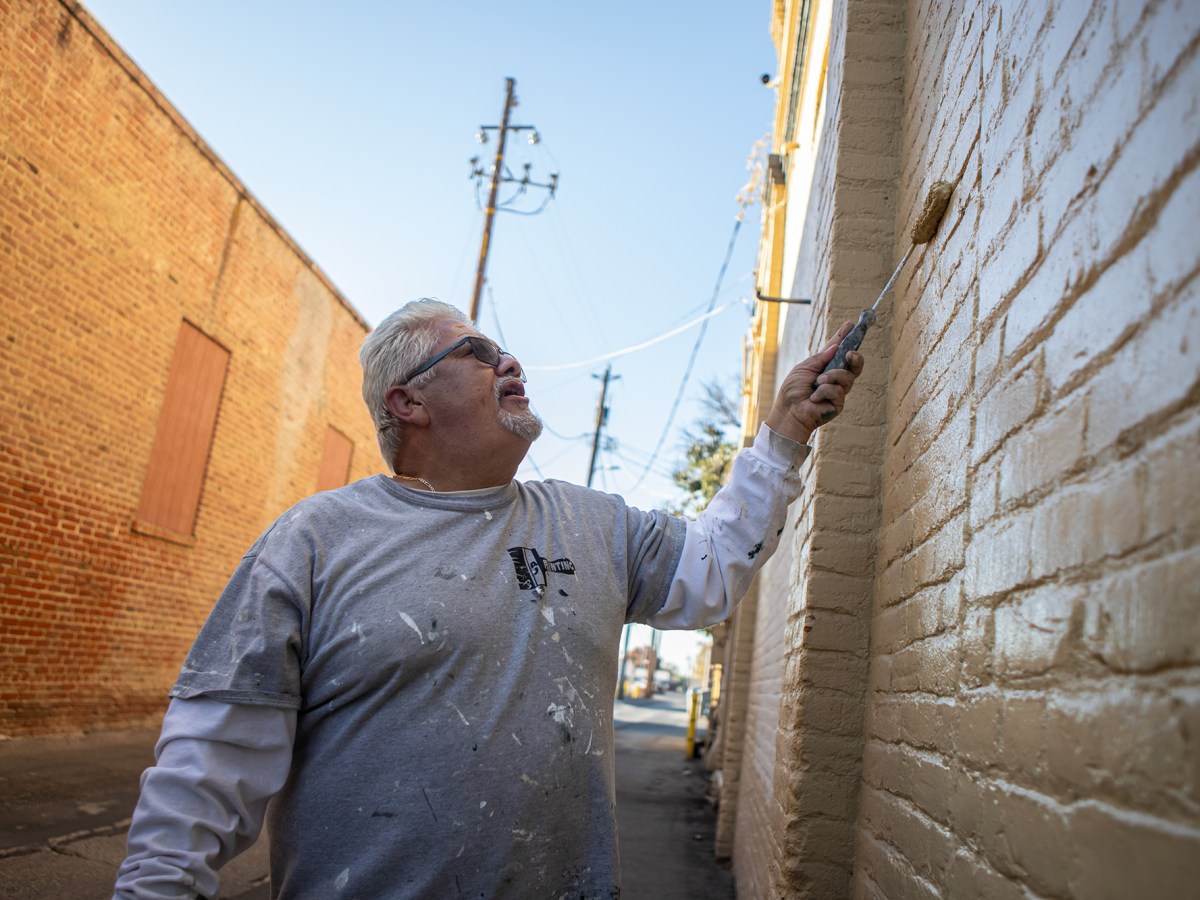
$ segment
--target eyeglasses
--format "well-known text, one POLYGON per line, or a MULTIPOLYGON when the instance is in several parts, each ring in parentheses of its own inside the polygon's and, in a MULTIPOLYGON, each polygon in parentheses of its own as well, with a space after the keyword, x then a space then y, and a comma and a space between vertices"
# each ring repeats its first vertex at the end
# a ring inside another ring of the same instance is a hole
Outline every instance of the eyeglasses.
MULTIPOLYGON (((476 336, 468 336, 461 339, 449 347, 424 362, 411 371, 397 384, 402 385, 407 383, 417 376, 427 371, 443 359, 465 344, 469 346, 472 353, 479 361, 490 367, 495 368, 503 355, 510 355, 487 339, 476 336)), ((522 381, 526 380, 523 370, 520 375, 522 381)))

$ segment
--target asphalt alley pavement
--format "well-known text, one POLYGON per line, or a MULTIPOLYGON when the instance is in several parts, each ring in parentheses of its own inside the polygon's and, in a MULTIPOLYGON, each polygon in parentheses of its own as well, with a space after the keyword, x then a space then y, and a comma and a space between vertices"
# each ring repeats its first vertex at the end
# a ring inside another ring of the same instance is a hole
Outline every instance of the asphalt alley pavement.
MULTIPOLYGON (((140 774, 151 761, 156 732, 143 730, 91 734, 62 738, 16 739, 0 743, 0 898, 11 900, 109 900, 116 869, 124 857, 129 816, 136 801, 140 774)), ((715 813, 704 797, 708 781, 699 762, 685 757, 686 717, 683 693, 670 693, 646 699, 615 704, 617 790, 624 900, 733 900, 732 873, 712 858, 715 813)), ((267 900, 269 895, 266 841, 262 841, 222 870, 222 897, 226 900, 267 900)))
MULTIPOLYGON (((99 733, 61 738, 17 739, 0 743, 0 899, 9 900, 107 900, 111 898, 116 869, 124 858, 129 816, 136 802, 141 772, 153 762, 153 747, 158 732, 143 730, 99 733)), ((234 861, 222 871, 222 897, 226 900, 268 900, 266 845, 264 841, 234 861)))
POLYGON ((734 900, 734 879, 728 865, 718 864, 713 855, 716 815, 706 796, 709 780, 698 760, 686 758, 686 695, 681 692, 669 692, 645 699, 615 702, 617 811, 622 877, 622 900, 734 900))

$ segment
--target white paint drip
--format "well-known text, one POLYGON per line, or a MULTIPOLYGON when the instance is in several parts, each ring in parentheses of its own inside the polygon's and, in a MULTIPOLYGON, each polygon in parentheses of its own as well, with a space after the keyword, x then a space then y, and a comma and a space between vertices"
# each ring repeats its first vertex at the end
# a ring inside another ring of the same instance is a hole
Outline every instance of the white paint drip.
POLYGON ((548 606, 543 606, 541 609, 541 613, 552 628, 555 624, 555 618, 553 608, 548 606))
POLYGON ((489 510, 484 510, 484 516, 487 521, 492 521, 493 517, 489 510))
POLYGON ((348 884, 350 872, 348 867, 340 872, 335 881, 335 890, 340 893, 348 884))
POLYGON ((552 703, 548 705, 547 714, 553 718, 555 722, 568 728, 573 725, 572 712, 572 707, 566 704, 560 705, 552 703))
POLYGON ((365 643, 365 634, 362 628, 357 621, 354 621, 350 630, 352 634, 357 636, 359 644, 365 643))
POLYGON ((579 706, 582 710, 586 711, 586 706, 582 703, 581 696, 568 677, 563 676, 553 680, 566 699, 568 703, 579 706))
POLYGON ((470 722, 461 711, 458 706, 453 703, 450 703, 451 707, 455 710, 464 725, 470 726, 470 722))
POLYGON ((423 645, 425 642, 425 638, 420 629, 410 615, 405 612, 401 612, 400 615, 401 619, 417 634, 423 645))

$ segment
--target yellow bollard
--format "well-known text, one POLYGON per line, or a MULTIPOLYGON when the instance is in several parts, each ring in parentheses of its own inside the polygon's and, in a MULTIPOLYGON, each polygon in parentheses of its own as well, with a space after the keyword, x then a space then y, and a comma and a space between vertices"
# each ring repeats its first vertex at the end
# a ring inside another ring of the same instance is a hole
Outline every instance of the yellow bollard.
POLYGON ((696 726, 699 709, 699 692, 694 690, 689 690, 689 702, 688 719, 686 743, 686 755, 688 759, 694 758, 695 754, 695 744, 696 726))

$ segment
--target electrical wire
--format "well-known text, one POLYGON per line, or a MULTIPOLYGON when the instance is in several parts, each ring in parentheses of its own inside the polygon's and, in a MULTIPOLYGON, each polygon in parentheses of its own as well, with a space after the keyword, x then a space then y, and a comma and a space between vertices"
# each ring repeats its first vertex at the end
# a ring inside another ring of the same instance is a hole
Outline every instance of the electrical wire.
MULTIPOLYGON (((566 455, 577 450, 576 446, 569 445, 562 450, 557 455, 546 461, 546 467, 550 466, 566 455)), ((590 435, 586 436, 590 438, 590 435)))
POLYGON ((540 206, 533 210, 528 211, 508 208, 498 204, 496 211, 525 216, 536 216, 546 209, 553 197, 553 196, 547 193, 540 206))
POLYGON ((700 317, 644 342, 586 360, 563 364, 549 365, 532 365, 524 367, 529 371, 558 371, 592 365, 645 349, 670 338, 697 325, 704 324, 699 338, 702 340, 707 320, 723 312, 733 304, 727 304, 713 310, 710 303, 709 311, 700 317))
POLYGON ((504 335, 498 313, 497 307, 495 303, 493 290, 490 284, 487 285, 488 300, 500 345, 502 347, 508 346, 508 342, 504 335))
POLYGON ((553 429, 531 404, 531 407, 536 415, 543 421, 543 429, 552 436, 562 441, 577 442, 591 438, 593 434, 586 432, 573 436, 565 435, 553 429))
MULTIPOLYGON (((641 474, 631 490, 635 490, 641 485, 661 451, 680 405, 707 329, 707 320, 713 313, 709 312, 702 320, 703 324, 694 345, 676 397, 649 463, 641 474)), ((742 223, 743 215, 738 215, 735 220, 725 256, 719 271, 710 302, 710 310, 716 304, 726 272, 728 268, 742 223)))
MULTIPOLYGON (((450 294, 451 302, 456 298, 470 248, 473 242, 473 235, 470 229, 464 229, 464 241, 454 273, 450 294)), ((480 218, 475 218, 472 223, 477 233, 480 229, 480 218)))
MULTIPOLYGON (((503 331, 494 297, 494 292, 490 284, 487 288, 488 304, 491 311, 497 337, 502 347, 509 345, 503 331)), ((591 436, 588 432, 575 437, 568 437, 557 432, 548 425, 543 417, 539 416, 542 420, 544 430, 561 440, 568 441, 575 441, 591 436)), ((534 414, 538 415, 537 410, 531 404, 534 414)))
MULTIPOLYGON (((623 444, 615 452, 619 459, 628 464, 631 471, 643 468, 651 454, 645 451, 638 450, 623 444)), ((663 463, 658 463, 653 470, 654 474, 669 480, 673 480, 674 472, 669 464, 663 463)))
POLYGON ((602 344, 610 344, 603 320, 594 311, 600 307, 593 300, 588 285, 588 280, 584 275, 578 260, 563 211, 565 204, 559 203, 550 208, 549 217, 558 226, 550 229, 554 238, 558 245, 560 254, 568 262, 567 269, 568 278, 574 291, 574 300, 588 323, 591 333, 598 336, 602 344))
MULTIPOLYGON (((557 222, 558 227, 551 230, 561 253, 568 263, 568 274, 574 283, 575 299, 591 329, 591 333, 598 336, 603 343, 609 343, 603 321, 594 312, 601 307, 594 302, 588 287, 589 279, 584 276, 582 267, 579 263, 564 214, 564 203, 558 203, 550 208, 549 217, 557 222)), ((537 146, 538 152, 550 161, 549 168, 557 174, 562 171, 562 167, 549 145, 543 136, 537 146)))
MULTIPOLYGON (((528 259, 542 285, 547 297, 555 297, 557 293, 551 286, 546 276, 541 264, 536 244, 531 241, 525 227, 519 226, 514 229, 522 243, 528 255, 528 259)), ((575 331, 565 317, 562 303, 551 303, 550 307, 560 323, 560 329, 559 334, 566 338, 577 353, 580 349, 575 337, 575 331)))
POLYGON ((540 480, 546 480, 545 476, 530 453, 527 453, 522 463, 528 463, 534 470, 540 480))

